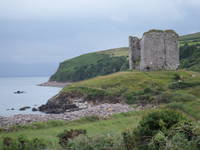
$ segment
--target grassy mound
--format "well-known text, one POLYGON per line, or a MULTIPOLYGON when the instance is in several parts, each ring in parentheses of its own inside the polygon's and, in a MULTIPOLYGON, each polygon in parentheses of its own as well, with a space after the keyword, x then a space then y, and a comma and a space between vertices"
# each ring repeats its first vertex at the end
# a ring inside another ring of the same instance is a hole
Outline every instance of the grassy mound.
POLYGON ((97 100, 99 101, 108 100, 112 102, 124 101, 130 104, 140 103, 144 104, 149 103, 164 103, 174 101, 187 101, 200 98, 198 92, 200 89, 200 75, 199 73, 182 70, 177 71, 166 71, 144 72, 132 71, 115 73, 110 75, 98 77, 88 80, 78 82, 64 88, 61 92, 62 94, 69 95, 75 97, 83 97, 87 100, 97 100))

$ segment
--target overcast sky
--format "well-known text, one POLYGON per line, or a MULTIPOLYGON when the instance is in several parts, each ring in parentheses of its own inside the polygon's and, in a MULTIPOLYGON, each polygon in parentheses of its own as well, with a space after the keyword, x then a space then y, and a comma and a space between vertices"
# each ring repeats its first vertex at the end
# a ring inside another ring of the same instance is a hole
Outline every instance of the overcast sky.
POLYGON ((5 72, 6 64, 28 64, 40 67, 46 65, 53 69, 49 72, 55 71, 56 65, 63 60, 85 53, 100 50, 111 48, 122 47, 128 45, 128 35, 142 35, 142 33, 150 29, 174 29, 180 34, 186 34, 200 31, 200 0, 0 0, 0 70, 5 72))

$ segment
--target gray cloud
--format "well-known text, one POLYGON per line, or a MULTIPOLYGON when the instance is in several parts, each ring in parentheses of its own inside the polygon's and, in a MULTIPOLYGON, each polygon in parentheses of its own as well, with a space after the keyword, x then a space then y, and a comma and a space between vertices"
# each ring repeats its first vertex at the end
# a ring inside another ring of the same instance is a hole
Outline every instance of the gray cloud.
POLYGON ((127 37, 131 34, 140 35, 147 30, 152 28, 167 29, 175 29, 179 34, 183 34, 200 31, 200 22, 198 21, 200 17, 200 13, 199 9, 200 5, 200 0, 72 0, 1 0, 0 3, 0 63, 10 62, 17 63, 25 63, 29 64, 40 63, 58 63, 64 60, 81 54, 98 50, 123 46, 127 46, 128 42, 127 37))

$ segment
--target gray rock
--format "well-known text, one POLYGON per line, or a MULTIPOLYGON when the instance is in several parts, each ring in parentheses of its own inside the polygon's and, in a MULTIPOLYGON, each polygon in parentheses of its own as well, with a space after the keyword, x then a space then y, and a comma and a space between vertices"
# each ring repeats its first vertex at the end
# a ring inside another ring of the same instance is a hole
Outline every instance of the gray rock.
POLYGON ((32 107, 26 106, 24 107, 22 107, 18 110, 23 111, 27 109, 30 109, 32 107))

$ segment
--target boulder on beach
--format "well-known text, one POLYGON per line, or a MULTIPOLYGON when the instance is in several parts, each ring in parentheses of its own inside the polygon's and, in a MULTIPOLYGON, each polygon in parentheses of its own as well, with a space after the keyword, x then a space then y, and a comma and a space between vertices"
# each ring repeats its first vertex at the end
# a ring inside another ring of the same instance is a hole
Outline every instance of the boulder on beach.
POLYGON ((22 107, 18 110, 23 111, 27 109, 30 109, 32 107, 26 106, 24 107, 22 107))

